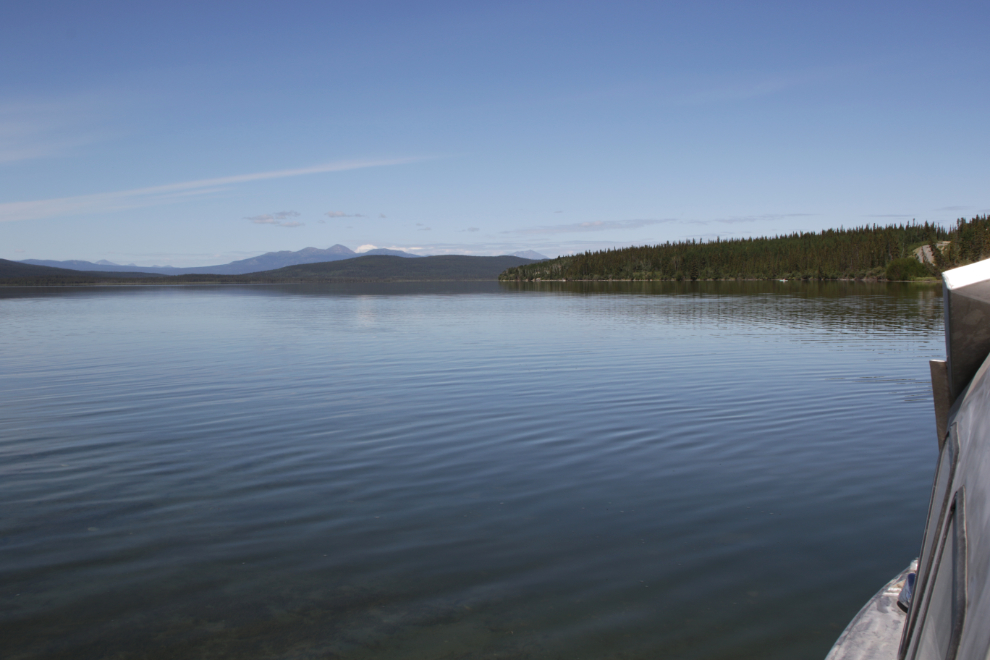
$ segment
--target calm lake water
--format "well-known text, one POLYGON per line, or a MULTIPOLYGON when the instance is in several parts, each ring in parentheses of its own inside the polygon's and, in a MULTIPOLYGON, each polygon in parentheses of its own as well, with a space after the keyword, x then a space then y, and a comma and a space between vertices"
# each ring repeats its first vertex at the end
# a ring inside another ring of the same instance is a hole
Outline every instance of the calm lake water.
POLYGON ((939 288, 904 285, 745 283, 506 286, 483 284, 36 289, 0 289, 0 634, 4 658, 690 658, 822 658, 861 604, 918 554, 937 453, 927 359, 944 356, 939 288))

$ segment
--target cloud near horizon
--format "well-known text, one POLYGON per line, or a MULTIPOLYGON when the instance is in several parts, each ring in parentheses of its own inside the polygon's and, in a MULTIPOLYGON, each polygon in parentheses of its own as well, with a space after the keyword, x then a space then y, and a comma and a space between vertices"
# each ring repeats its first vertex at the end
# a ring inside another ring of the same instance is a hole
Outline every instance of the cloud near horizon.
POLYGON ((323 215, 325 215, 331 218, 363 218, 367 216, 359 213, 355 214, 350 214, 340 211, 329 211, 323 215))
POLYGON ((770 214, 716 218, 705 220, 685 220, 677 218, 617 220, 594 221, 556 225, 547 225, 500 232, 506 235, 547 235, 569 233, 578 233, 635 229, 654 225, 667 224, 698 225, 750 223, 760 221, 775 220, 804 217, 812 217, 819 214, 807 213, 792 213, 788 214, 770 214))
POLYGON ((289 218, 299 217, 301 214, 294 211, 283 211, 272 214, 266 214, 244 218, 255 224, 265 224, 292 228, 294 227, 305 226, 305 223, 291 220, 285 221, 289 218))
POLYGON ((0 222, 46 219, 56 217, 110 212, 152 206, 180 201, 187 196, 208 194, 225 190, 229 186, 247 182, 368 168, 417 162, 420 158, 399 158, 401 159, 342 161, 301 168, 261 172, 189 181, 122 191, 29 201, 0 203, 0 222))
POLYGON ((502 234, 517 234, 530 235, 601 231, 612 230, 633 229, 652 225, 677 222, 677 219, 635 219, 633 220, 619 220, 597 221, 535 227, 522 229, 503 231, 502 234))
POLYGON ((736 216, 725 218, 719 218, 708 220, 698 220, 682 221, 686 224, 708 225, 713 223, 724 224, 729 224, 748 223, 760 221, 771 221, 792 218, 813 217, 819 214, 807 213, 791 213, 789 214, 769 214, 745 216, 736 216))

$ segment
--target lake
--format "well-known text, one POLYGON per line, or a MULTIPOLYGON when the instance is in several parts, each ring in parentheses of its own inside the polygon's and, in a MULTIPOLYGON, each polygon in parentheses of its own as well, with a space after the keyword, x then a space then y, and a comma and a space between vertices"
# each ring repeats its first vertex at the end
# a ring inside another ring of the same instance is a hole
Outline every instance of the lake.
POLYGON ((6 658, 753 658, 821 658, 865 601, 918 554, 937 452, 927 360, 944 356, 941 290, 931 286, 837 283, 500 284, 490 283, 0 289, 0 634, 6 658))

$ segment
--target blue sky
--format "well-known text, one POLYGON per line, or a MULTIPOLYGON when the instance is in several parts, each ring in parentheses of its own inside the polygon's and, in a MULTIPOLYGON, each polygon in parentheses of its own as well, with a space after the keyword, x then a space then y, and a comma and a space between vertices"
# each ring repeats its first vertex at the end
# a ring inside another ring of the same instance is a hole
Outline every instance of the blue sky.
POLYGON ((188 266, 222 263, 269 251, 333 245, 391 247, 426 254, 497 254, 532 248, 547 255, 690 238, 737 237, 917 219, 942 223, 990 211, 990 6, 986 3, 550 3, 217 3, 50 2, 4 4, 0 12, 0 259, 79 259, 188 266))

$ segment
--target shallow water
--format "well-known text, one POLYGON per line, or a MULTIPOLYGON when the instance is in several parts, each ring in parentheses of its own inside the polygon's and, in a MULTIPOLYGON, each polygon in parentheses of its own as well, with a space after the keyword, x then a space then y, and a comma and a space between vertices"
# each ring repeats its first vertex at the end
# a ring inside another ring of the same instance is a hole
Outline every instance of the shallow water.
POLYGON ((6 658, 821 658, 864 601, 918 554, 936 451, 927 359, 943 356, 940 291, 934 287, 779 283, 482 285, 478 284, 38 289, 0 289, 0 633, 6 658))

